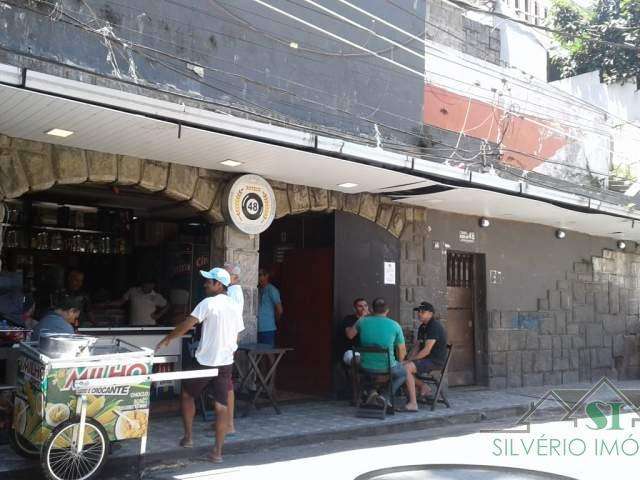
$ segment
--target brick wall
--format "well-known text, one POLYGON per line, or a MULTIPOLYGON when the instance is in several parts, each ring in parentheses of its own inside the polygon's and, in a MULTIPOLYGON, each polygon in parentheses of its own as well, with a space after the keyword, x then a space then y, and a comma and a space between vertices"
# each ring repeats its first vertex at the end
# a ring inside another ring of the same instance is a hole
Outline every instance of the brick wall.
MULTIPOLYGON (((432 0, 427 2, 426 27, 428 38, 438 43, 445 45, 493 64, 500 65, 500 30, 491 27, 472 20, 463 15, 465 10, 442 0, 432 0)), ((427 71, 430 66, 426 65, 427 71)))
POLYGON ((604 376, 614 379, 637 378, 640 373, 639 341, 640 337, 640 254, 603 250, 602 256, 595 256, 590 260, 575 263, 573 269, 548 292, 546 297, 538 299, 538 310, 529 312, 515 311, 490 311, 488 337, 489 369, 489 385, 494 388, 576 383, 596 381, 604 376))

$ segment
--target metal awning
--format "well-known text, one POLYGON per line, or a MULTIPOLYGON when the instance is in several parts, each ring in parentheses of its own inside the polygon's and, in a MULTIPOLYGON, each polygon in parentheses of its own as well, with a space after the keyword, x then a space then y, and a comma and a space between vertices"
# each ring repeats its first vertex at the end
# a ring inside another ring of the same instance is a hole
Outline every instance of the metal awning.
POLYGON ((640 240, 634 220, 640 220, 640 212, 581 196, 505 179, 489 173, 468 172, 458 168, 334 138, 277 126, 80 82, 0 64, 0 133, 25 139, 237 173, 255 173, 274 180, 351 193, 365 192, 382 193, 422 188, 442 184, 454 185, 453 189, 429 195, 406 198, 401 202, 459 213, 543 224, 603 236, 640 240), (44 133, 53 128, 59 128, 75 132, 67 138, 52 137, 44 133), (229 167, 219 163, 229 159, 241 162, 238 167, 229 167), (557 205, 593 212, 599 215, 563 209, 557 205), (338 185, 353 182, 357 187, 343 188, 338 185))

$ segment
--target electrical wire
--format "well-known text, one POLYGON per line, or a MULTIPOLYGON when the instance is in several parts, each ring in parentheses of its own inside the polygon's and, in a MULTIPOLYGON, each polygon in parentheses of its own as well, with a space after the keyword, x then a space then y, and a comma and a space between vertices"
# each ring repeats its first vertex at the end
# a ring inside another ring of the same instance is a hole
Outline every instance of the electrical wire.
MULTIPOLYGON (((279 90, 284 93, 288 91, 278 88, 280 87, 265 86, 273 90, 279 90)), ((260 84, 260 82, 256 82, 255 80, 249 79, 245 77, 240 77, 248 81, 246 82, 260 84)), ((580 128, 590 128, 589 126, 579 125, 580 128)), ((541 106, 541 108, 548 109, 548 106, 541 106)), ((592 122, 592 119, 585 119, 585 121, 592 122)), ((171 2, 181 6, 182 4, 176 2, 171 2)), ((542 117, 538 112, 537 115, 538 117, 542 117)), ((297 95, 291 92, 287 92, 293 95, 297 95)), ((297 97, 304 100, 308 100, 301 97, 297 97)), ((220 71, 217 69, 213 69, 213 71, 220 71)), ((404 118, 407 120, 412 121, 414 120, 404 118)), ((574 126, 573 124, 569 124, 570 126, 574 126)), ((372 107, 368 106, 368 107, 373 109, 372 107)), ((553 119, 557 121, 557 118, 553 119)), ((220 3, 219 1, 215 3, 220 3)), ((292 1, 288 0, 286 1, 292 1)), ((186 61, 188 60, 183 60, 186 61)), ((317 103, 319 102, 314 102, 317 103)))
MULTIPOLYGON (((414 148, 416 147, 413 145, 408 146, 413 149, 414 148)), ((176 72, 181 74, 184 75, 184 72, 176 72)), ((255 112, 250 112, 251 114, 255 114, 255 112)), ((407 133, 409 133, 408 131, 407 133)))

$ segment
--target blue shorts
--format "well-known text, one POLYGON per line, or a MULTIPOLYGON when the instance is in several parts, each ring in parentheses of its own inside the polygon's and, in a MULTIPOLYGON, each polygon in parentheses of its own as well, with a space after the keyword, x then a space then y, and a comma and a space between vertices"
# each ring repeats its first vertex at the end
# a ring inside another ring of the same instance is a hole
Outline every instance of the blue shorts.
POLYGON ((276 331, 274 330, 270 331, 258 332, 258 343, 261 344, 269 345, 271 347, 275 347, 276 345, 276 331))
POLYGON ((428 358, 413 361, 417 371, 420 374, 426 374, 432 371, 441 369, 443 366, 435 362, 428 358))

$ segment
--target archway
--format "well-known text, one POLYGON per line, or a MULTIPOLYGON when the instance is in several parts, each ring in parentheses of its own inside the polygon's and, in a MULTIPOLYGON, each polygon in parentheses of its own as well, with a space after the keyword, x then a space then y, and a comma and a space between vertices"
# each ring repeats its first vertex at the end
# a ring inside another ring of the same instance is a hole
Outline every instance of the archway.
POLYGON ((298 394, 320 396, 332 395, 348 396, 348 388, 341 362, 346 346, 343 322, 345 316, 351 314, 354 299, 363 297, 370 301, 376 297, 384 297, 391 308, 391 317, 399 320, 399 288, 397 280, 384 279, 385 263, 392 266, 396 275, 400 261, 400 240, 376 223, 359 215, 338 210, 330 212, 309 212, 281 217, 260 237, 260 266, 271 273, 273 283, 280 291, 284 312, 282 319, 277 326, 277 342, 279 346, 293 347, 281 363, 277 385, 281 395, 297 398, 298 394))

